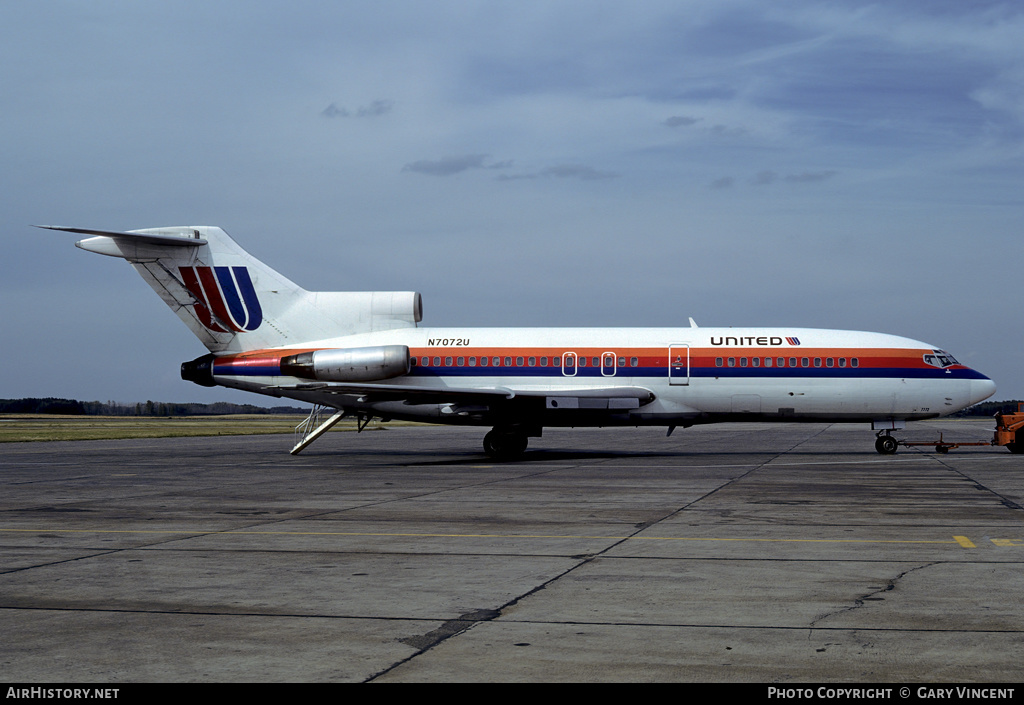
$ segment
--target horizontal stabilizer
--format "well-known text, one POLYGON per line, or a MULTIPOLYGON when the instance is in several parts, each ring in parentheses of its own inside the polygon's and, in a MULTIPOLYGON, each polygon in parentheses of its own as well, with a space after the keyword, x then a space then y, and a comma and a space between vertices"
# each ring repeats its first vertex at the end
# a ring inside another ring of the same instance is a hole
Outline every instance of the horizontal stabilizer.
POLYGON ((136 232, 120 232, 57 226, 37 225, 38 228, 69 232, 79 234, 108 237, 118 239, 123 239, 133 242, 151 245, 158 245, 192 247, 197 247, 207 244, 206 240, 201 238, 198 230, 191 230, 191 236, 186 237, 160 234, 154 231, 136 232))

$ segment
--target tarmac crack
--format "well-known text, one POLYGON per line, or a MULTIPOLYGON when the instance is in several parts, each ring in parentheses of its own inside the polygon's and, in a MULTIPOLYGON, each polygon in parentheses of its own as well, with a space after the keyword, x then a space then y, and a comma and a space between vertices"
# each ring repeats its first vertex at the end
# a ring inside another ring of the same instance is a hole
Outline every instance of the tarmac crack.
POLYGON ((866 603, 883 600, 882 594, 895 590, 900 582, 911 573, 940 564, 940 562, 931 562, 903 571, 887 581, 885 586, 874 589, 866 594, 854 599, 853 604, 821 615, 811 621, 808 632, 808 640, 814 634, 815 630, 821 628, 820 623, 841 614, 845 614, 867 607, 866 603))
POLYGON ((1020 510, 1024 509, 1021 505, 991 488, 983 484, 952 465, 947 461, 936 456, 935 460, 939 464, 968 481, 974 484, 975 488, 981 491, 988 492, 998 499, 1002 505, 1012 510, 1020 510))

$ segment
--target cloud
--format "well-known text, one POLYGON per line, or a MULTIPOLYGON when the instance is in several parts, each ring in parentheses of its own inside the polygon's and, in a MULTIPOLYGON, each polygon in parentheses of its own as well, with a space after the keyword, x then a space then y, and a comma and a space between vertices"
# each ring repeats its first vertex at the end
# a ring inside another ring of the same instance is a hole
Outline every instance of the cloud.
POLYGON ((673 116, 664 120, 662 124, 673 128, 693 125, 700 121, 700 118, 696 118, 685 116, 673 116))
POLYGON ((340 108, 334 103, 332 103, 320 113, 322 116, 330 118, 343 117, 349 117, 350 113, 344 108, 340 108))
MULTIPOLYGON (((489 155, 483 154, 466 154, 468 155, 450 156, 435 160, 420 160, 406 164, 401 170, 434 176, 450 176, 473 169, 496 170, 510 169, 514 163, 511 159, 488 163, 489 155)), ((599 170, 589 166, 578 164, 561 164, 547 167, 537 172, 517 174, 500 174, 498 180, 505 181, 535 179, 548 177, 589 181, 615 179, 621 175, 615 172, 599 170)))
POLYGON ((614 179, 620 177, 619 173, 598 170, 592 167, 576 164, 563 164, 545 168, 538 172, 513 175, 502 175, 497 178, 504 181, 545 178, 549 177, 562 178, 573 178, 586 181, 614 179))
POLYGON ((406 164, 401 171, 408 171, 435 176, 450 176, 471 169, 503 169, 511 167, 513 162, 509 160, 502 161, 491 164, 484 164, 490 156, 485 154, 468 154, 470 155, 452 156, 434 160, 421 160, 406 164))
POLYGON ((339 107, 336 103, 332 103, 320 113, 321 115, 328 118, 343 118, 354 117, 361 118, 382 116, 392 111, 394 105, 394 101, 383 99, 378 99, 373 101, 367 106, 363 106, 356 109, 354 113, 350 112, 346 107, 339 107))
POLYGON ((600 171, 588 166, 571 164, 548 167, 540 173, 546 176, 552 176, 560 178, 575 178, 583 180, 600 180, 617 178, 619 174, 612 172, 600 171))
POLYGON ((356 111, 357 117, 374 117, 383 115, 388 113, 392 110, 394 103, 390 100, 379 99, 373 101, 369 106, 361 107, 356 111))
POLYGON ((733 127, 723 124, 717 124, 710 128, 710 131, 717 136, 728 137, 738 137, 746 135, 749 131, 745 128, 741 127, 733 127))
POLYGON ((735 179, 732 177, 724 177, 714 181, 710 184, 710 188, 718 190, 727 189, 733 187, 735 183, 735 179))
POLYGON ((781 179, 788 183, 812 183, 821 182, 831 178, 838 173, 834 170, 826 170, 815 172, 804 172, 796 174, 789 174, 784 176, 774 171, 766 170, 760 172, 750 179, 750 183, 759 186, 769 185, 778 181, 781 179))
POLYGON ((785 181, 792 183, 810 183, 824 181, 834 176, 837 172, 833 170, 827 170, 818 172, 805 172, 798 174, 792 174, 785 177, 785 181))

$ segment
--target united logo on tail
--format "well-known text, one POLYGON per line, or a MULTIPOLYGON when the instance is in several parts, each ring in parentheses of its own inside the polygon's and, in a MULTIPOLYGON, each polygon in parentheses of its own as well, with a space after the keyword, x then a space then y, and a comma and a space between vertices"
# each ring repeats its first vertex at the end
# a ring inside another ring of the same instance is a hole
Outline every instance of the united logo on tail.
POLYGON ((247 268, 243 266, 188 266, 179 268, 183 282, 189 291, 196 299, 195 310, 203 325, 213 332, 234 332, 255 331, 263 321, 262 310, 247 268))

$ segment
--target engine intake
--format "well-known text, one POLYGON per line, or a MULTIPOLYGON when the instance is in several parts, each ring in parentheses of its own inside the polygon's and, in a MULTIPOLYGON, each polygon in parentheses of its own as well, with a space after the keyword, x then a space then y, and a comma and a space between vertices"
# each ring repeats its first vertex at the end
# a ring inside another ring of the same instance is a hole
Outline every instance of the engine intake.
POLYGON ((404 345, 389 345, 359 348, 341 349, 328 349, 302 353, 282 358, 280 364, 281 374, 290 376, 320 381, 357 382, 384 380, 407 374, 411 369, 409 348, 404 345))

